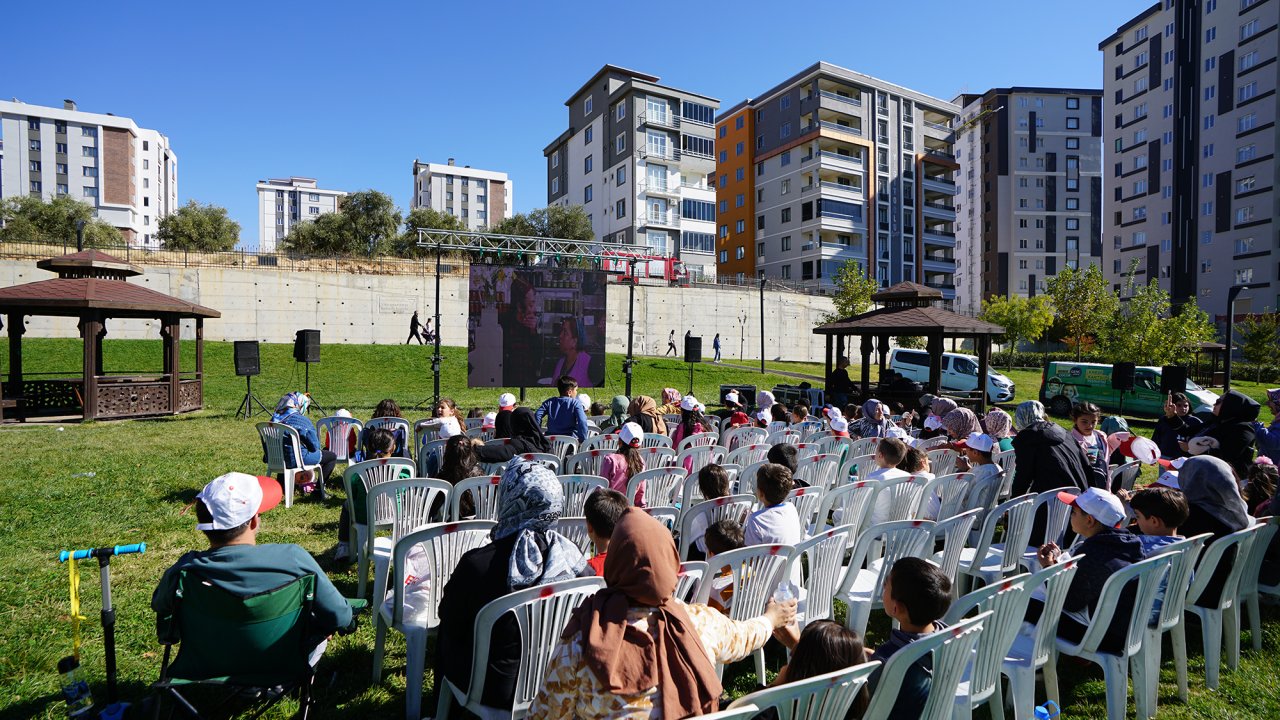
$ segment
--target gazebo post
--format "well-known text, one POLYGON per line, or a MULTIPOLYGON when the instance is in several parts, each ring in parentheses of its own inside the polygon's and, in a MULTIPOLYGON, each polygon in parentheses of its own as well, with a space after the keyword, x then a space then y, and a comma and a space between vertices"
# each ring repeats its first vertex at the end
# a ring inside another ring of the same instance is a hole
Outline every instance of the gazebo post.
POLYGON ((989 359, 991 348, 991 335, 977 335, 975 339, 978 352, 978 388, 980 394, 978 408, 980 414, 985 414, 986 407, 989 364, 989 359))
POLYGON ((103 349, 103 342, 107 332, 105 325, 105 316, 100 323, 99 330, 95 333, 93 341, 94 342, 95 364, 98 375, 105 374, 105 367, 103 349))
POLYGON ((18 403, 16 407, 16 414, 19 419, 25 419, 22 407, 23 399, 25 395, 23 388, 22 343, 22 338, 25 333, 24 314, 14 312, 7 315, 7 323, 9 343, 9 381, 12 398, 18 403))
POLYGON ((930 371, 927 392, 934 395, 940 395, 941 368, 943 351, 944 351, 943 336, 942 332, 934 332, 927 335, 927 347, 930 358, 930 371))
POLYGON ((871 335, 861 335, 861 344, 862 366, 861 373, 862 395, 862 400, 864 403, 870 394, 869 387, 869 374, 872 350, 873 350, 873 339, 871 335))
POLYGON ((884 377, 889 349, 889 336, 882 335, 877 338, 878 362, 878 382, 883 386, 884 377))
POLYGON ((203 318, 197 318, 195 322, 196 356, 195 370, 197 375, 202 379, 203 369, 203 353, 204 343, 203 318))
POLYGON ((82 397, 83 411, 82 416, 84 420, 96 420, 98 394, 97 337, 102 327, 102 321, 100 312, 90 311, 83 317, 81 329, 82 333, 83 355, 83 393, 82 397))
POLYGON ((833 338, 829 333, 825 338, 825 372, 824 376, 830 383, 830 378, 833 371, 833 338))
POLYGON ((180 322, 176 316, 168 315, 162 317, 163 328, 161 332, 165 348, 165 367, 164 372, 168 375, 169 393, 169 409, 171 413, 177 414, 180 404, 179 400, 180 382, 180 322))

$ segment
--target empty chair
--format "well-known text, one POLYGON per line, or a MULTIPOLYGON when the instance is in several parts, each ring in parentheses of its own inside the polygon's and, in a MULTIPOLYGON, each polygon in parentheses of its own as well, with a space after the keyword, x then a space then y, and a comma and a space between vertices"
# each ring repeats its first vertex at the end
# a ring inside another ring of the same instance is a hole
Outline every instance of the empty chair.
POLYGON ((785 428, 777 430, 772 430, 765 440, 766 444, 773 445, 785 443, 794 445, 800 443, 802 439, 801 433, 785 428))
POLYGON ((850 545, 865 526, 878 485, 875 481, 860 481, 838 487, 833 490, 824 492, 816 517, 814 525, 809 531, 811 535, 822 531, 829 519, 836 526, 846 524, 852 525, 853 529, 850 539, 850 545))
POLYGON ((1004 717, 1004 700, 1000 691, 1001 665, 1023 622, 1031 592, 1028 587, 1032 575, 1025 573, 1008 579, 1001 583, 981 588, 960 598, 952 604, 943 620, 950 627, 972 612, 991 612, 978 643, 967 678, 955 688, 956 717, 971 717, 973 709, 985 703, 989 706, 993 718, 999 720, 1004 717))
POLYGON ((293 500, 296 473, 306 470, 312 471, 318 481, 322 481, 320 465, 304 465, 301 453, 301 440, 297 430, 283 423, 261 422, 256 425, 266 455, 267 475, 283 475, 283 497, 286 508, 291 507, 293 500))
POLYGON ((737 446, 737 449, 731 450, 726 457, 725 461, 728 463, 738 464, 744 467, 764 461, 768 453, 772 446, 765 443, 757 443, 737 446))
POLYGON ((793 445, 796 449, 796 457, 797 463, 801 460, 821 453, 821 445, 816 442, 806 442, 802 441, 793 445))
POLYGON ((962 552, 959 564, 961 579, 972 578, 984 584, 990 584, 1000 578, 1016 572, 1026 548, 1031 529, 1031 510, 1035 496, 1026 495, 1002 503, 985 516, 976 547, 962 552), (1006 527, 1002 542, 995 542, 997 527, 1002 521, 1006 527))
POLYGON ((1221 537, 1207 546, 1203 552, 1187 594, 1186 611, 1197 616, 1200 620, 1203 640, 1207 687, 1212 690, 1218 688, 1223 643, 1226 643, 1228 668, 1235 669, 1238 665, 1240 650, 1240 622, 1238 600, 1242 574, 1247 565, 1246 559, 1255 536, 1267 526, 1257 525, 1221 537), (1198 602, 1208 602, 1210 581, 1229 551, 1235 559, 1223 584, 1217 603, 1202 607, 1198 602))
POLYGON ((922 498, 924 489, 928 482, 921 476, 875 481, 869 481, 877 488, 873 502, 870 523, 875 524, 915 518, 922 498))
POLYGON ((889 571, 897 560, 904 557, 926 557, 926 553, 931 550, 935 524, 929 521, 909 520, 873 525, 856 538, 850 562, 834 597, 845 602, 848 607, 846 625, 864 637, 871 610, 883 607, 882 598, 883 585, 889 571), (882 556, 878 558, 872 556, 872 547, 883 547, 882 556))
POLYGON ((1149 710, 1154 715, 1158 705, 1158 682, 1162 651, 1161 636, 1169 632, 1174 654, 1179 696, 1184 702, 1188 699, 1188 677, 1186 635, 1183 615, 1193 570, 1206 542, 1212 535, 1206 533, 1190 538, 1186 538, 1159 548, 1158 553, 1172 556, 1169 572, 1163 581, 1163 598, 1159 599, 1159 612, 1148 625, 1141 649, 1134 661, 1145 663, 1147 685, 1134 691, 1145 693, 1149 710))
MULTIPOLYGON (((728 614, 731 619, 744 620, 756 617, 764 613, 766 607, 779 583, 783 580, 796 551, 795 547, 787 545, 766 544, 747 546, 717 555, 714 560, 716 566, 730 568, 734 591, 728 614)), ((763 685, 767 680, 764 670, 764 656, 761 648, 755 652, 755 662, 758 682, 763 685)), ((698 597, 698 603, 706 604, 709 598, 712 582, 702 582, 698 597)), ((722 666, 717 665, 717 670, 722 672, 722 666)))
POLYGON ((349 462, 355 456, 358 446, 360 434, 363 428, 362 422, 354 418, 333 416, 323 418, 316 422, 317 432, 320 438, 322 447, 334 453, 339 462, 349 462))
POLYGON ((595 555, 593 542, 587 532, 586 517, 571 516, 562 516, 553 524, 551 529, 563 535, 576 545, 587 559, 595 555))
POLYGON ((1259 602, 1261 594, 1280 595, 1280 586, 1262 586, 1260 576, 1262 564, 1280 525, 1280 517, 1258 517, 1258 523, 1265 526, 1254 539, 1240 583, 1239 594, 1239 602, 1244 604, 1249 619, 1252 643, 1255 650, 1261 650, 1261 623, 1259 602))
MULTIPOLYGON (((1027 549, 1021 561, 1022 566, 1031 572, 1039 568, 1038 549, 1043 545, 1050 542, 1063 547, 1066 530, 1069 525, 1071 506, 1058 500, 1058 492, 1066 492, 1078 495, 1080 491, 1074 487, 1063 487, 1035 494, 1031 514, 1032 520, 1043 511, 1046 515, 1043 535, 1029 537, 1027 549)), ((1033 532, 1035 527, 1033 522, 1033 532)))
MULTIPOLYGON (((432 514, 433 507, 440 501, 443 509, 454 486, 443 480, 423 478, 409 478, 378 483, 369 489, 366 504, 367 509, 365 527, 374 530, 381 527, 391 527, 391 537, 377 537, 374 532, 367 532, 364 556, 372 559, 374 571, 374 602, 380 602, 385 593, 388 568, 394 543, 404 536, 430 525, 439 519, 432 514)), ((358 596, 362 597, 366 574, 360 570, 358 596)))
POLYGON ((823 437, 815 441, 818 446, 818 453, 833 453, 841 456, 842 459, 849 456, 851 449, 856 441, 848 437, 837 436, 831 435, 832 436, 823 437))
POLYGON ((605 450, 611 453, 618 447, 619 440, 616 432, 591 436, 580 443, 577 449, 579 453, 591 450, 605 450))
MULTIPOLYGON (((844 553, 853 539, 854 525, 845 524, 826 530, 795 546, 795 555, 792 562, 808 569, 803 574, 803 587, 805 591, 806 605, 803 619, 799 618, 801 626, 818 619, 832 619, 834 615, 832 601, 842 577, 844 553)), ((794 570, 790 570, 787 577, 794 577, 794 570)))
POLYGON ((969 508, 966 503, 973 479, 973 473, 953 473, 953 474, 937 476, 927 484, 924 490, 920 511, 921 516, 927 519, 947 519, 969 508))
POLYGON ((738 698, 728 706, 728 710, 741 708, 773 708, 780 720, 831 720, 844 718, 852 706, 859 692, 869 678, 882 665, 878 660, 793 682, 789 682, 765 688, 738 698))
POLYGON ((677 453, 672 448, 666 447, 642 447, 638 449, 646 469, 651 469, 672 466, 676 464, 677 453))
POLYGON ((720 444, 732 450, 751 444, 763 444, 768 434, 766 429, 748 426, 724 429, 721 434, 720 444))
POLYGON ((874 455, 881 437, 868 437, 854 440, 851 441, 846 457, 854 457, 868 455, 874 455))
POLYGON ((1016 720, 1030 720, 1035 702, 1035 673, 1043 667, 1047 699, 1059 700, 1054 649, 1058 625, 1067 592, 1078 569, 1080 555, 1035 572, 1027 585, 1027 592, 1034 592, 1040 585, 1044 587, 1043 609, 1039 620, 1029 634, 1022 632, 1017 634, 1001 665, 1001 671, 1009 680, 1009 694, 1016 720))
POLYGON ((678 600, 687 603, 695 602, 699 594, 702 584, 707 577, 709 566, 706 561, 685 561, 680 564, 677 579, 677 585, 673 595, 678 600))
POLYGON ((743 525, 755 502, 755 496, 739 494, 709 500, 685 509, 680 519, 679 558, 687 559, 689 550, 693 543, 692 529, 695 518, 705 515, 707 527, 722 519, 731 519, 743 525))
POLYGON ((690 448, 705 447, 717 445, 719 441, 718 436, 714 433, 705 432, 685 437, 676 447, 677 453, 682 453, 690 448))
POLYGON ((567 459, 578 451, 580 443, 576 437, 571 435, 548 435, 547 438, 551 445, 551 452, 563 461, 567 459))
POLYGON ((930 465, 931 471, 936 475, 945 475, 954 473, 959 454, 955 451, 946 447, 935 448, 926 452, 930 465))
POLYGON ((999 452, 993 456, 994 462, 1002 469, 1004 474, 998 500, 1002 501, 1009 498, 1011 494, 1013 480, 1016 475, 1016 455, 1015 450, 1011 450, 999 452))
POLYGON ((795 477, 814 487, 827 489, 834 488, 837 484, 841 465, 840 456, 833 454, 816 454, 798 461, 795 477))
POLYGON ((568 516, 580 516, 584 515, 585 502, 588 495, 598 488, 608 487, 608 482, 603 476, 575 474, 573 475, 559 475, 558 477, 564 493, 562 514, 568 516))
POLYGON ((644 489, 644 503, 648 506, 677 506, 681 500, 683 485, 688 475, 683 467, 659 467, 636 473, 628 482, 626 494, 628 501, 634 504, 640 489, 644 489))
MULTIPOLYGON (((935 543, 941 540, 943 548, 934 558, 943 574, 952 579, 957 577, 959 563, 972 529, 981 513, 976 508, 937 522, 934 535, 935 543)), ((952 598, 959 597, 959 582, 952 581, 952 598)))
POLYGON ((670 437, 656 433, 646 433, 642 441, 642 447, 657 447, 668 448, 672 447, 672 442, 670 437))
POLYGON ((899 690, 912 666, 926 655, 932 654, 932 674, 930 694, 920 715, 919 720, 950 720, 954 713, 954 688, 958 686, 990 614, 986 612, 914 641, 892 655, 883 667, 869 706, 862 720, 883 720, 889 717, 898 701, 899 690))
POLYGON ((709 464, 717 464, 723 461, 725 454, 725 449, 721 446, 715 445, 692 446, 680 452, 674 465, 685 467, 691 473, 695 473, 703 467, 709 464))
POLYGON ((449 516, 452 521, 457 521, 468 519, 461 516, 462 509, 461 505, 463 497, 469 494, 474 504, 474 519, 481 520, 496 520, 499 500, 499 489, 501 476, 497 475, 474 477, 457 483, 450 497, 450 511, 449 516))
POLYGON ((569 457, 561 468, 565 474, 581 474, 599 476, 602 470, 602 465, 605 458, 614 453, 616 446, 612 449, 607 450, 601 449, 594 449, 581 451, 569 457))

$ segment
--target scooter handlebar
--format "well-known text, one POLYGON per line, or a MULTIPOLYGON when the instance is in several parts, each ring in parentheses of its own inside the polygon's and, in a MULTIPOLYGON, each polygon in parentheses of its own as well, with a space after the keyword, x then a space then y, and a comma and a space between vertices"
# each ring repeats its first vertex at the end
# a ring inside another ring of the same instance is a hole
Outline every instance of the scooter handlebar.
POLYGON ((62 550, 59 555, 59 562, 66 562, 71 559, 81 560, 96 557, 140 553, 146 553, 146 543, 135 543, 126 545, 119 545, 111 547, 94 548, 70 551, 62 550))

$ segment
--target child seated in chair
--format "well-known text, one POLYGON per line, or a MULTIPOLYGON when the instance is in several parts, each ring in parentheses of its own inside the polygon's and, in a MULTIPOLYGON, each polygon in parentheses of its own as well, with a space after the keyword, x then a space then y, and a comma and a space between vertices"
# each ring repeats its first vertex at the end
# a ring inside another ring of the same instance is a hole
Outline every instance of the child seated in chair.
MULTIPOLYGON (((792 652, 790 658, 769 687, 800 681, 821 675, 851 668, 867 661, 862 638, 857 632, 830 620, 817 620, 806 624, 802 632, 796 622, 774 630, 774 637, 792 652)), ((858 693, 844 720, 853 720, 864 716, 869 702, 869 689, 865 684, 858 693)), ((775 720, 779 717, 775 708, 767 708, 754 716, 752 720, 775 720)))
MULTIPOLYGON (((728 473, 723 467, 717 464, 709 464, 700 469, 698 475, 698 486, 704 502, 728 496, 730 492, 730 481, 728 473)), ((693 519, 690 528, 690 534, 691 544, 688 552, 689 560, 701 560, 705 558, 707 551, 704 535, 708 527, 708 515, 702 514, 693 519)))
MULTIPOLYGON (((874 458, 877 468, 869 472, 860 471, 860 480, 882 482, 910 477, 910 473, 897 468, 906 455, 907 445, 897 438, 884 438, 879 441, 874 458)), ((877 494, 874 507, 872 511, 869 526, 889 521, 891 513, 891 499, 887 493, 882 492, 877 494)))
MULTIPOLYGON (((709 568, 714 568, 714 556, 743 547, 743 529, 738 523, 730 519, 720 519, 707 528, 705 538, 709 568)), ((707 600, 709 606, 727 614, 731 605, 734 588, 731 568, 723 565, 711 579, 711 590, 707 600)))
POLYGON ((594 544, 596 554, 587 561, 596 576, 603 577, 605 561, 609 542, 616 523, 628 506, 625 496, 620 492, 606 488, 599 488, 591 493, 586 499, 584 509, 587 534, 594 544))
MULTIPOLYGON (((367 516, 367 490, 358 478, 353 478, 348 502, 344 503, 340 515, 338 529, 338 543, 334 552, 334 561, 341 563, 351 560, 349 544, 352 518, 358 523, 363 524, 367 516)), ((390 431, 379 427, 364 432, 367 456, 368 460, 393 457, 396 445, 395 435, 390 431)), ((399 479, 412 477, 413 473, 409 468, 402 468, 399 479)))
MULTIPOLYGON (((1141 544, 1144 558, 1155 556, 1166 546, 1184 539, 1178 531, 1179 527, 1188 520, 1190 509, 1185 497, 1180 491, 1162 486, 1150 486, 1133 493, 1128 502, 1133 511, 1137 527, 1140 533, 1135 535, 1141 544)), ((1158 622, 1168 578, 1162 577, 1153 608, 1152 622, 1158 622)))
MULTIPOLYGON (((878 660, 886 662, 896 653, 911 643, 946 627, 940 620, 951 606, 951 581, 935 564, 921 558, 907 557, 897 561, 890 570, 883 587, 882 600, 887 615, 898 622, 899 627, 891 630, 887 641, 868 654, 867 660, 878 660)), ((919 717, 929 696, 931 688, 932 658, 927 654, 909 668, 898 690, 897 700, 889 716, 890 720, 913 720, 919 717)), ((869 684, 874 690, 880 678, 881 670, 877 670, 870 678, 869 684)))
POLYGON ((795 506, 785 500, 794 486, 791 472, 784 466, 774 463, 769 463, 760 467, 756 475, 756 497, 762 508, 751 513, 744 526, 744 545, 775 544, 796 545, 805 539, 795 506))

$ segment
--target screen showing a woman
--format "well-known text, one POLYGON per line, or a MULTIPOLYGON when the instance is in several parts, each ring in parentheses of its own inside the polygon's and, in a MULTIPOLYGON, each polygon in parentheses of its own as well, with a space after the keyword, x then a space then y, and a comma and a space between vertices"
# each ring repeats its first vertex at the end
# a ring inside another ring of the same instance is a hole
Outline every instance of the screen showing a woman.
POLYGON ((561 355, 556 364, 552 377, 557 378, 567 374, 575 379, 581 387, 594 387, 597 383, 592 382, 589 373, 591 360, 590 355, 582 349, 581 331, 575 318, 566 317, 561 320, 558 335, 558 344, 561 355))
POLYGON ((503 384, 512 387, 531 387, 537 385, 543 356, 543 341, 537 330, 537 301, 534 285, 522 276, 516 274, 510 285, 510 304, 503 320, 503 384))

